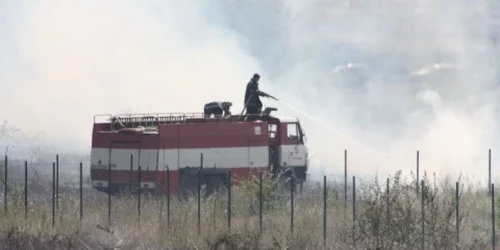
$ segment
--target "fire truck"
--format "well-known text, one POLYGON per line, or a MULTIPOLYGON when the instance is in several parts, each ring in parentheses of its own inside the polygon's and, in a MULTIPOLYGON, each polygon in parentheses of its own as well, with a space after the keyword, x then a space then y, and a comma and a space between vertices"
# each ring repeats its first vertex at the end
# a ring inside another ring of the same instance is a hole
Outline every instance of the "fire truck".
POLYGON ((277 108, 267 108, 262 113, 253 117, 237 115, 221 116, 208 116, 203 113, 154 114, 95 115, 93 124, 90 174, 93 188, 106 193, 136 189, 140 186, 141 190, 164 193, 168 191, 173 195, 179 194, 200 184, 204 185, 208 193, 219 187, 227 187, 230 178, 232 187, 243 178, 258 177, 260 172, 277 173, 289 173, 297 186, 305 182, 308 166, 308 151, 305 142, 305 135, 297 117, 274 116, 269 114, 277 108))

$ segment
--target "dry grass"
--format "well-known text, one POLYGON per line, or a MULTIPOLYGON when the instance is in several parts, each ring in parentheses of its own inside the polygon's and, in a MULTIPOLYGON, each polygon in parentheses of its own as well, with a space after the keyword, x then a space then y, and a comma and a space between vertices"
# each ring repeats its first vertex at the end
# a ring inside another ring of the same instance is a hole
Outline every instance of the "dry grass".
POLYGON ((414 184, 406 185, 397 175, 391 179, 389 196, 385 189, 385 183, 379 184, 376 180, 367 184, 357 183, 356 204, 356 221, 353 225, 352 200, 345 211, 342 196, 343 190, 329 184, 327 202, 327 242, 323 243, 323 201, 322 188, 307 190, 301 195, 296 193, 294 208, 294 232, 290 233, 290 201, 288 193, 274 190, 275 183, 266 180, 264 188, 264 203, 263 234, 259 229, 259 219, 258 184, 247 181, 240 187, 232 190, 232 208, 231 229, 228 228, 227 213, 227 193, 221 193, 201 198, 200 234, 197 227, 197 196, 184 201, 172 197, 170 204, 170 217, 168 222, 167 203, 165 198, 142 196, 140 224, 138 218, 137 197, 112 197, 112 225, 108 227, 107 195, 86 193, 84 200, 84 219, 80 228, 78 197, 62 189, 54 227, 52 227, 52 200, 30 198, 28 220, 24 220, 24 206, 22 190, 11 189, 9 196, 9 208, 7 213, 0 213, 0 249, 421 249, 422 239, 422 220, 425 224, 425 249, 478 249, 491 248, 491 202, 484 192, 475 191, 472 187, 462 188, 460 194, 459 219, 460 231, 458 241, 455 222, 455 183, 437 183, 433 180, 425 179, 426 186, 421 196, 416 195, 414 184), (422 217, 422 196, 424 203, 424 221, 422 217))

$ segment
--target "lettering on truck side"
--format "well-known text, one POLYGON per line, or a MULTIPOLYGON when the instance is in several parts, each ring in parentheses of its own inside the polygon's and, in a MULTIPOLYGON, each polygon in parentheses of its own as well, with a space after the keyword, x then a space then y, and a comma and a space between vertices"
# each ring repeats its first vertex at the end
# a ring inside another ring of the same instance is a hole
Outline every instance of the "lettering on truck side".
POLYGON ((291 159, 298 160, 302 160, 304 157, 304 155, 300 154, 299 147, 299 145, 295 145, 293 151, 290 151, 289 154, 290 154, 289 157, 291 159))

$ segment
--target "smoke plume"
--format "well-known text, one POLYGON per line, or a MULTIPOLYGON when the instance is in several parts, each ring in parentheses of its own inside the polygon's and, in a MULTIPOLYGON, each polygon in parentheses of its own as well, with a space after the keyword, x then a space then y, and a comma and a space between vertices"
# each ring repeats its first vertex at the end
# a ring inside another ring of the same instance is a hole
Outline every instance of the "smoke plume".
POLYGON ((24 131, 42 132, 47 141, 64 149, 88 153, 93 114, 131 112, 201 112, 204 103, 215 100, 233 102, 233 113, 242 110, 245 85, 254 72, 261 73, 261 89, 279 98, 282 102, 265 100, 265 105, 279 107, 279 114, 299 117, 307 134, 313 174, 340 174, 343 170, 344 148, 348 151, 349 173, 364 176, 377 173, 386 175, 400 169, 406 172, 414 170, 416 150, 420 150, 420 170, 442 174, 473 174, 485 181, 489 147, 493 150, 493 166, 496 162, 498 87, 494 9, 499 9, 487 1, 476 1, 474 5, 464 0, 364 1, 277 0, 157 1, 0 1, 0 81, 3 87, 0 93, 0 117, 24 131))

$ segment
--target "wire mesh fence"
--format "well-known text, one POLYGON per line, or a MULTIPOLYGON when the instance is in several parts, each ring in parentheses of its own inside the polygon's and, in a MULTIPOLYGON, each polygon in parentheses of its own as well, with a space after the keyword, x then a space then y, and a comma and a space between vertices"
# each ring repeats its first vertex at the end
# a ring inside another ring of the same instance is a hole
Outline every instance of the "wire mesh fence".
MULTIPOLYGON (((61 161, 57 155, 54 162, 31 164, 27 162, 4 159, 1 170, 3 212, 0 216, 4 231, 7 225, 34 229, 40 233, 97 231, 102 244, 137 246, 166 247, 176 248, 191 245, 215 247, 222 244, 229 248, 256 244, 260 246, 268 244, 277 248, 289 246, 294 249, 314 248, 341 249, 459 249, 496 248, 496 196, 493 182, 487 187, 467 187, 458 180, 440 184, 425 174, 416 176, 414 180, 404 181, 399 172, 383 181, 360 182, 354 175, 348 179, 346 162, 344 182, 333 181, 323 175, 323 180, 302 190, 296 190, 293 182, 284 189, 278 181, 262 173, 255 179, 240 180, 239 185, 208 194, 199 174, 195 192, 187 197, 180 197, 170 192, 169 188, 161 194, 153 194, 139 190, 134 194, 111 195, 93 189, 87 176, 89 163, 61 161)), ((417 152, 417 173, 419 166, 419 153, 417 152)), ((230 174, 228 183, 237 176, 230 174)), ((488 168, 491 172, 491 159, 488 168)))

